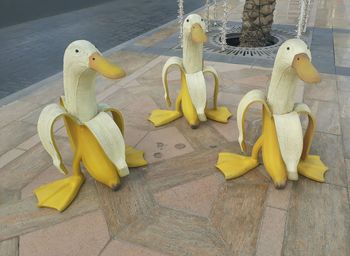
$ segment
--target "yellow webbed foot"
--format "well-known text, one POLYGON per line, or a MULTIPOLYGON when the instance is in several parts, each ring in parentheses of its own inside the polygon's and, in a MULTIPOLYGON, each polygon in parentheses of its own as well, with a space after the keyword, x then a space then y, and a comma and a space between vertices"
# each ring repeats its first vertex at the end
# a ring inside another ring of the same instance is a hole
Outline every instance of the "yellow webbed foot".
POLYGON ((246 173, 250 170, 258 166, 259 164, 258 160, 252 157, 242 156, 237 154, 222 152, 223 153, 219 153, 219 157, 216 166, 224 175, 226 179, 230 179, 238 177, 246 173))
POLYGON ((164 125, 169 123, 181 117, 182 115, 180 112, 176 111, 167 110, 163 110, 157 109, 158 110, 153 110, 148 120, 152 122, 156 127, 164 125))
POLYGON ((44 185, 43 185, 38 188, 34 190, 34 192, 38 200, 38 207, 47 207, 56 209, 61 212, 65 210, 74 199, 76 196, 80 188, 84 181, 84 177, 75 175, 67 178, 63 179, 44 185))
POLYGON ((324 163, 320 160, 320 156, 314 155, 308 155, 305 160, 300 160, 299 164, 298 165, 298 172, 302 175, 308 178, 319 182, 323 182, 325 181, 324 176, 325 173, 328 169, 328 167, 324 165, 324 163))
POLYGON ((140 150, 138 150, 130 146, 127 146, 126 149, 126 161, 128 166, 131 167, 139 167, 147 165, 147 161, 144 158, 144 152, 140 150))
POLYGON ((211 120, 223 123, 227 123, 229 118, 233 115, 232 114, 228 109, 227 107, 218 107, 215 109, 207 109, 206 108, 205 113, 208 119, 212 119, 211 120))

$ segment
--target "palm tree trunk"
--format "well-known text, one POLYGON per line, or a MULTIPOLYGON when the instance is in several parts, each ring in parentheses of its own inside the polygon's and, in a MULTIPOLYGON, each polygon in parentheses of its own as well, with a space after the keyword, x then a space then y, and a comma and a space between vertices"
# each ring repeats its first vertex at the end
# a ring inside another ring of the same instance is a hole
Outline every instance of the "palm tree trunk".
POLYGON ((273 21, 273 15, 275 7, 276 0, 246 0, 243 13, 242 24, 242 29, 240 39, 240 46, 245 47, 257 47, 266 46, 271 36, 270 34, 273 21))

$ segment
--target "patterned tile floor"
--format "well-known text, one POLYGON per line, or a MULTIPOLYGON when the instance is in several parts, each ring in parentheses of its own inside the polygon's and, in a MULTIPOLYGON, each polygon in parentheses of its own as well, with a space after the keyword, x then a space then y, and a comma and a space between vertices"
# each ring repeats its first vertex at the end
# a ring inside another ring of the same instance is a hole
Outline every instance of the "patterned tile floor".
MULTIPOLYGON (((113 61, 119 63, 126 69, 128 76, 116 82, 102 78, 97 79, 98 100, 106 102, 122 111, 126 124, 126 142, 146 151, 145 157, 150 163, 147 167, 133 168, 118 192, 114 192, 88 177, 78 196, 70 207, 63 214, 50 209, 38 209, 31 190, 41 184, 47 183, 60 177, 51 160, 41 145, 36 132, 36 122, 41 109, 50 102, 55 102, 62 93, 62 76, 58 75, 44 81, 42 87, 32 89, 27 95, 19 96, 12 102, 0 108, 0 256, 17 255, 147 255, 269 255, 350 255, 350 210, 349 206, 350 164, 350 84, 350 76, 322 73, 323 82, 316 86, 307 86, 302 83, 298 86, 296 98, 308 104, 318 119, 318 126, 311 151, 320 155, 329 168, 324 185, 301 177, 298 182, 289 182, 285 190, 275 190, 262 165, 236 180, 226 181, 215 167, 218 151, 239 152, 235 114, 238 103, 242 96, 251 89, 265 89, 272 69, 258 66, 206 61, 217 69, 220 77, 220 103, 228 106, 234 114, 227 126, 209 121, 196 130, 190 129, 183 118, 161 128, 154 128, 146 118, 154 108, 165 107, 161 82, 161 69, 168 57, 136 52, 129 50, 109 51, 106 55, 113 61)), ((252 145, 258 134, 261 121, 260 110, 254 107, 248 116, 247 129, 248 145, 252 145)), ((148 35, 137 42, 151 46, 176 32, 174 24, 148 35)), ((70 167, 72 160, 69 143, 61 123, 55 129, 64 161, 70 167)), ((170 73, 170 90, 173 97, 178 89, 179 80, 177 71, 170 73)), ((335 34, 334 45, 340 45, 339 49, 348 47, 345 33, 335 34)), ((327 1, 319 1, 318 10, 339 9, 327 1)), ((326 21, 317 16, 316 21, 323 24, 343 24, 339 17, 326 21)))

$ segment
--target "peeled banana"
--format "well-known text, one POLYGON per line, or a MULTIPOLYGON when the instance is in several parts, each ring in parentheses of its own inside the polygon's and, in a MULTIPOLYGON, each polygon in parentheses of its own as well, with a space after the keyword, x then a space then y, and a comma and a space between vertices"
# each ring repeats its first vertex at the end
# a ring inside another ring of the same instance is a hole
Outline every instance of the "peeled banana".
POLYGON ((148 164, 143 157, 143 152, 126 145, 123 138, 124 128, 123 118, 120 112, 105 104, 97 104, 96 100, 95 83, 96 72, 112 79, 117 79, 125 76, 125 72, 120 68, 104 59, 94 45, 84 40, 73 41, 66 49, 64 56, 64 96, 61 97, 60 104, 50 104, 43 109, 38 119, 38 134, 43 146, 52 158, 54 165, 64 174, 69 173, 64 164, 54 138, 54 124, 58 119, 63 118, 71 146, 74 152, 74 157, 72 169, 72 176, 37 188, 34 192, 38 199, 38 206, 54 208, 60 211, 65 210, 74 199, 84 181, 84 176, 80 168, 81 161, 89 173, 93 178, 115 190, 120 186, 120 178, 129 174, 129 166, 136 167, 148 164))
POLYGON ((243 152, 246 152, 244 125, 246 111, 251 104, 258 102, 262 104, 263 108, 263 122, 262 133, 253 147, 252 155, 250 157, 224 152, 219 154, 217 168, 224 174, 226 179, 235 178, 244 174, 259 165, 258 156, 259 151, 261 150, 264 165, 274 183, 276 188, 283 188, 286 184, 287 180, 298 180, 298 174, 320 182, 324 182, 324 174, 328 169, 320 159, 320 157, 309 154, 310 148, 316 125, 316 121, 309 108, 305 103, 294 103, 294 94, 298 77, 306 83, 316 83, 320 82, 320 75, 311 62, 311 54, 306 44, 301 39, 290 39, 283 43, 280 47, 277 53, 267 96, 261 90, 252 90, 245 95, 240 102, 237 111, 237 121, 239 133, 238 141, 243 152), (309 118, 309 122, 304 137, 300 120, 298 114, 306 114, 309 118))
POLYGON ((218 75, 213 67, 203 65, 203 43, 207 41, 207 37, 205 33, 205 24, 202 18, 196 14, 191 14, 184 20, 183 27, 183 58, 173 57, 169 58, 163 67, 162 78, 165 94, 165 100, 168 106, 172 106, 169 94, 167 74, 171 66, 177 66, 181 72, 181 90, 177 98, 175 110, 163 110, 157 109, 152 112, 149 119, 155 126, 161 126, 169 123, 181 117, 183 114, 192 128, 197 128, 202 120, 206 122, 207 118, 219 122, 226 123, 231 115, 230 111, 225 107, 217 107, 218 85, 218 75), (205 72, 214 76, 215 83, 214 88, 214 100, 212 109, 207 108, 207 97, 206 84, 204 76, 205 72))

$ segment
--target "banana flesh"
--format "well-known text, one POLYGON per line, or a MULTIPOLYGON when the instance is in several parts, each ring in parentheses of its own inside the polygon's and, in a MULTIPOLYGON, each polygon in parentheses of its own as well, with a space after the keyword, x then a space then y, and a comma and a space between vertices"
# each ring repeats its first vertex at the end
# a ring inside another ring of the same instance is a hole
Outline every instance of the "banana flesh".
POLYGON ((205 109, 206 105, 206 86, 204 76, 202 71, 201 71, 191 74, 186 74, 186 78, 187 86, 191 100, 196 110, 198 117, 200 121, 206 121, 205 109))
POLYGON ((298 180, 298 175, 297 168, 299 160, 300 159, 303 147, 303 138, 302 129, 299 117, 297 113, 293 111, 287 114, 277 115, 273 115, 279 144, 280 151, 288 172, 288 180, 298 180))
POLYGON ((123 177, 129 174, 129 170, 126 162, 125 155, 125 145, 122 133, 112 119, 108 114, 104 112, 100 112, 99 114, 89 121, 83 124, 90 130, 97 140, 107 156, 117 168, 119 176, 123 177))

